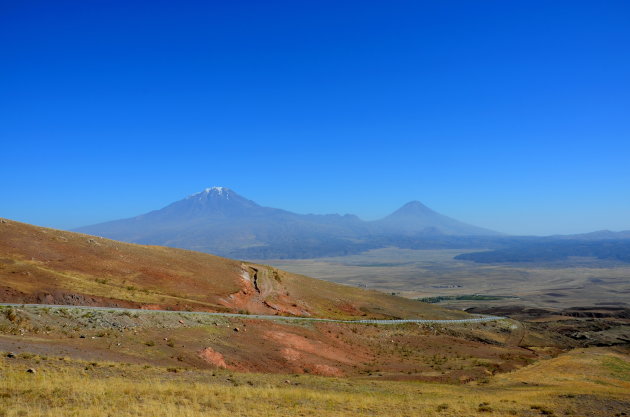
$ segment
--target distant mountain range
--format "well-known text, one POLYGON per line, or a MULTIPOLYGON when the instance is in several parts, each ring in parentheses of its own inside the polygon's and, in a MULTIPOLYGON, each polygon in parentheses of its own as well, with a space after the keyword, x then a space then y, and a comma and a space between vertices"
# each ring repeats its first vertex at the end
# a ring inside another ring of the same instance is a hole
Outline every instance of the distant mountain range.
POLYGON ((479 249, 483 251, 458 255, 457 259, 482 263, 558 262, 577 257, 586 257, 625 262, 630 262, 630 232, 599 231, 586 234, 542 237, 532 236, 508 236, 486 229, 466 224, 433 211, 418 201, 409 202, 393 213, 380 220, 364 221, 354 215, 330 215, 299 214, 276 208, 264 207, 224 187, 211 187, 160 209, 139 216, 78 228, 73 231, 134 243, 166 246, 194 250, 233 258, 250 259, 313 258, 328 256, 344 256, 382 247, 395 247, 407 249, 479 249))
POLYGON ((573 258, 586 258, 616 262, 630 263, 630 231, 615 232, 604 230, 584 234, 566 235, 559 235, 543 237, 507 237, 497 240, 486 248, 493 248, 493 250, 460 254, 455 259, 494 264, 501 263, 548 263, 569 261, 573 258))
POLYGON ((421 242, 432 242, 432 246, 442 247, 451 245, 454 240, 458 241, 457 247, 461 247, 481 239, 500 236, 497 232, 466 224, 438 213, 416 201, 410 202, 385 218, 375 221, 364 221, 353 215, 329 215, 299 214, 276 208, 263 207, 225 187, 211 187, 162 208, 136 217, 108 222, 79 228, 74 231, 128 242, 184 248, 226 256, 250 259, 277 258, 303 258, 342 255, 385 246, 422 246, 421 242))

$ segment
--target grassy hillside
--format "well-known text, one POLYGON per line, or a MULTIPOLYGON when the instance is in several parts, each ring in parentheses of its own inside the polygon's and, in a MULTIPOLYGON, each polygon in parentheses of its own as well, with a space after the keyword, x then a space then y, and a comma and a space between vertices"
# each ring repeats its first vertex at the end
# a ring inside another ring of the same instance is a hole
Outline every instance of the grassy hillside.
POLYGON ((334 376, 368 376, 375 378, 455 382, 484 377, 487 373, 510 371, 539 357, 534 352, 518 347, 521 329, 506 321, 445 326, 428 324, 376 325, 327 322, 270 321, 246 317, 223 317, 192 313, 147 311, 143 312, 74 309, 70 307, 57 308, 41 307, 0 307, 0 351, 66 356, 88 360, 141 363, 149 365, 200 368, 224 368, 241 372, 306 373, 334 376))
POLYGON ((0 416, 171 416, 232 415, 255 416, 276 415, 299 416, 317 415, 452 416, 490 415, 497 416, 621 416, 630 405, 630 358, 627 346, 565 350, 555 347, 549 336, 511 321, 445 326, 421 325, 374 326, 343 323, 301 323, 177 313, 151 312, 136 313, 40 307, 0 307, 0 416))
POLYGON ((466 316, 464 312, 453 311, 398 297, 322 281, 290 273, 266 266, 232 260, 201 253, 171 248, 130 244, 82 234, 38 227, 1 218, 0 225, 0 301, 5 302, 113 306, 120 306, 153 309, 241 312, 345 318, 371 317, 378 318, 402 317, 435 318, 458 318, 466 316))
POLYGON ((336 379, 302 375, 235 374, 227 371, 178 371, 165 368, 103 362, 84 362, 52 357, 35 356, 0 359, 0 375, 3 381, 0 391, 0 413, 6 417, 25 416, 183 416, 347 416, 367 415, 384 416, 582 416, 597 417, 626 415, 630 405, 630 383, 627 379, 630 359, 626 353, 600 349, 591 349, 568 353, 535 365, 544 370, 527 367, 509 374, 493 377, 487 383, 455 385, 336 379), (25 373, 28 367, 39 367, 35 374, 25 373))

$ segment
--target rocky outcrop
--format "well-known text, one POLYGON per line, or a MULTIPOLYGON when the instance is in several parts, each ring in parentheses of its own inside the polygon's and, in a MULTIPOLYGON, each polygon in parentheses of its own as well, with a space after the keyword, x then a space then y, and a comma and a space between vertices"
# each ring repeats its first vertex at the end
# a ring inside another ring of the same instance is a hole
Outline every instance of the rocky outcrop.
POLYGON ((225 361, 224 357, 221 353, 217 352, 210 347, 207 347, 199 352, 199 357, 210 364, 220 368, 229 368, 225 361))
POLYGON ((274 314, 308 316, 312 314, 308 306, 302 301, 295 300, 291 298, 287 290, 282 283, 282 273, 274 268, 270 267, 243 263, 241 266, 241 289, 220 300, 221 304, 227 307, 242 310, 258 314, 274 314))

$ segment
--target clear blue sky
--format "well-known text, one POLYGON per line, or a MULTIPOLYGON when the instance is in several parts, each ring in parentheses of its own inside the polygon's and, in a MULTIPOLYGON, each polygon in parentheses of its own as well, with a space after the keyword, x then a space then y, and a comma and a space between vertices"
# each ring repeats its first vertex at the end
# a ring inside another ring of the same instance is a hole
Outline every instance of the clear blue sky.
POLYGON ((160 207, 209 186, 224 185, 264 205, 305 213, 352 212, 368 220, 381 217, 408 201, 419 200, 438 211, 467 222, 508 233, 545 234, 630 229, 630 2, 626 1, 291 1, 1 1, 0 6, 0 216, 51 227, 68 228, 140 214, 160 207))

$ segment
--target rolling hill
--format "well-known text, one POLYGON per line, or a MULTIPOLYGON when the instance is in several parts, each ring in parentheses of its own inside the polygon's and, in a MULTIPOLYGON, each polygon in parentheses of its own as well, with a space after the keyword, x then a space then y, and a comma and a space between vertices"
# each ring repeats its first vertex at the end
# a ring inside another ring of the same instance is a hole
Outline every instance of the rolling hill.
POLYGON ((409 317, 434 318, 454 318, 466 316, 463 312, 451 311, 415 301, 357 288, 322 281, 290 273, 267 266, 233 260, 202 253, 172 248, 132 244, 76 233, 38 227, 1 218, 0 225, 0 301, 6 302, 135 307, 133 308, 236 312, 340 318, 374 317, 379 318, 409 317))

